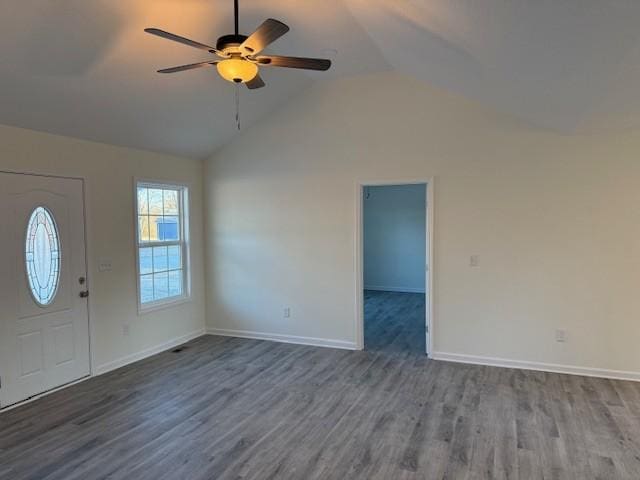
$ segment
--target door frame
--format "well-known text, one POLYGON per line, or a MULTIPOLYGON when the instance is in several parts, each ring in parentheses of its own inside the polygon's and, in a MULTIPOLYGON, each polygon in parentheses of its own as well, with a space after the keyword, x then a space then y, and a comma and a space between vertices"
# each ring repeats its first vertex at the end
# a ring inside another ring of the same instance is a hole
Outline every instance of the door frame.
POLYGON ((426 217, 427 243, 426 247, 427 265, 425 265, 425 280, 427 287, 426 292, 428 303, 425 313, 425 324, 427 328, 428 340, 425 345, 427 357, 432 358, 434 350, 434 282, 434 177, 423 178, 371 180, 356 180, 356 187, 355 249, 356 307, 355 324, 356 350, 364 350, 364 296, 363 292, 364 284, 364 237, 363 194, 366 187, 375 186, 408 185, 425 184, 427 204, 425 211, 426 217))
MULTIPOLYGON (((86 283, 86 289, 91 293, 91 267, 88 259, 92 258, 90 251, 91 247, 88 236, 90 219, 87 213, 89 211, 88 188, 86 177, 82 176, 60 175, 56 174, 36 173, 29 171, 19 171, 4 169, 0 169, 0 174, 10 174, 72 180, 80 180, 82 185, 83 211, 83 232, 85 247, 86 283)), ((94 306, 91 294, 87 299, 87 308, 89 359, 89 375, 66 384, 41 393, 23 401, 15 404, 4 407, 0 406, 0 411, 4 412, 18 407, 66 387, 86 380, 95 376, 94 365, 96 365, 94 357, 95 353, 94 336, 95 327, 94 322, 94 306)))

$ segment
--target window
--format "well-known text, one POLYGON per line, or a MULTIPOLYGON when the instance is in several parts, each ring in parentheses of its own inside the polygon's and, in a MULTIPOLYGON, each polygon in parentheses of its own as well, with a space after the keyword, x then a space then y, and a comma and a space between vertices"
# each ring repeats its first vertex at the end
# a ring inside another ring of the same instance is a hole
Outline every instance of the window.
POLYGON ((189 296, 188 265, 189 254, 188 249, 188 216, 187 211, 188 189, 184 186, 143 182, 138 182, 136 186, 137 243, 138 277, 138 297, 141 310, 182 300, 189 296))
POLYGON ((52 303, 56 295, 59 282, 60 270, 60 260, 59 237, 55 222, 49 210, 42 206, 37 206, 30 216, 27 228, 25 246, 25 264, 29 286, 33 298, 38 305, 44 307, 52 303))

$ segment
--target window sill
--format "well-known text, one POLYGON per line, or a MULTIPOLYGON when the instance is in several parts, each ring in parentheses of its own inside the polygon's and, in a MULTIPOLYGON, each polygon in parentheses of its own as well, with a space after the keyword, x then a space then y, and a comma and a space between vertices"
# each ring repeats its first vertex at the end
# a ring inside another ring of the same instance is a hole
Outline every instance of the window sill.
POLYGON ((166 301, 155 302, 145 305, 138 304, 138 316, 142 316, 146 314, 179 306, 191 302, 191 296, 186 296, 182 297, 179 297, 175 299, 170 299, 166 301))

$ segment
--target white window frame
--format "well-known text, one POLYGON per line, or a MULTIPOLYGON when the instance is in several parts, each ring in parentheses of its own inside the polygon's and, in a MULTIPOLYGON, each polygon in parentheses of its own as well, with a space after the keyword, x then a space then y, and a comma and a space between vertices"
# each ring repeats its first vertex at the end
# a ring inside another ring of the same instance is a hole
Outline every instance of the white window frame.
POLYGON ((136 290, 138 310, 139 315, 158 310, 175 306, 190 301, 191 297, 190 239, 189 231, 190 207, 189 197, 190 185, 186 183, 178 183, 169 181, 153 180, 134 178, 133 186, 134 196, 134 218, 136 270, 136 290), (183 291, 182 295, 150 302, 142 303, 141 294, 140 248, 159 246, 170 246, 180 244, 182 253, 183 291), (179 190, 180 241, 145 242, 140 242, 139 221, 138 187, 148 188, 171 189, 179 190))

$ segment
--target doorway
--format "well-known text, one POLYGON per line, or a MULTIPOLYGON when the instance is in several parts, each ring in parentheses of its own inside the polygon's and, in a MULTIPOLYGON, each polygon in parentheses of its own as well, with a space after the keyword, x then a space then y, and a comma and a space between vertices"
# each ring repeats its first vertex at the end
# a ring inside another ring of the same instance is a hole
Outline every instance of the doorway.
POLYGON ((430 320, 431 316, 430 287, 431 230, 430 219, 429 182, 416 182, 362 183, 359 189, 359 221, 358 248, 359 270, 358 279, 360 334, 360 347, 368 351, 384 353, 422 354, 430 352, 430 320))
POLYGON ((0 407, 6 407, 90 375, 89 330, 83 180, 77 179, 0 172, 0 323, 0 407))

